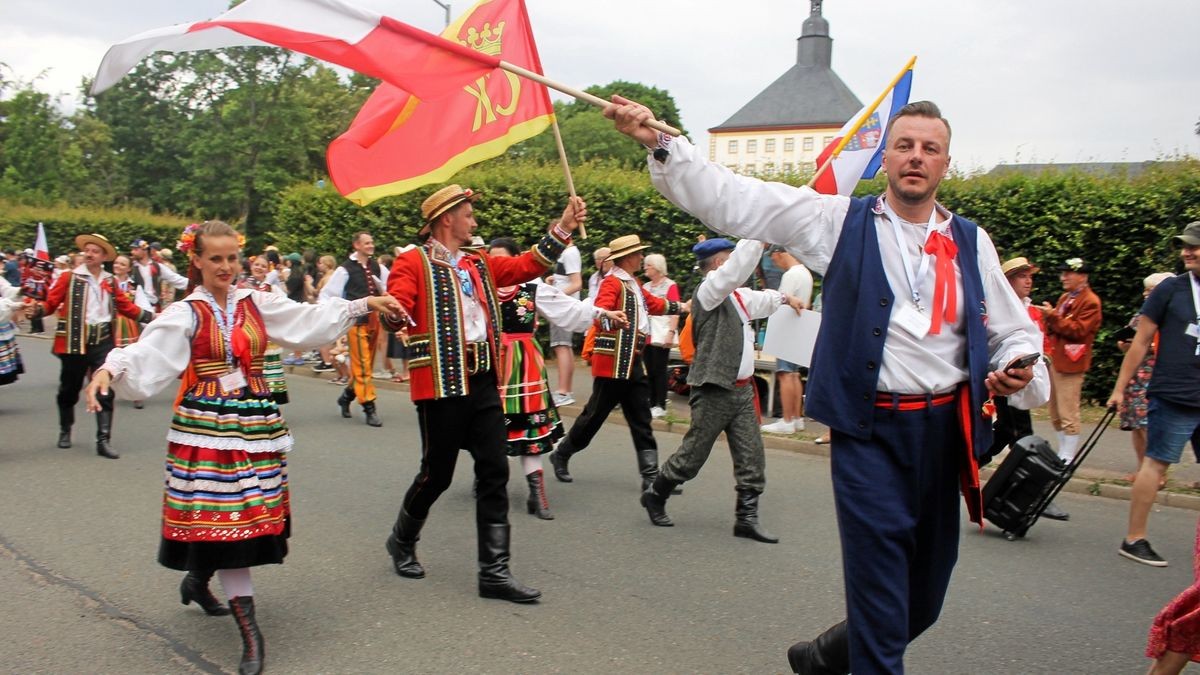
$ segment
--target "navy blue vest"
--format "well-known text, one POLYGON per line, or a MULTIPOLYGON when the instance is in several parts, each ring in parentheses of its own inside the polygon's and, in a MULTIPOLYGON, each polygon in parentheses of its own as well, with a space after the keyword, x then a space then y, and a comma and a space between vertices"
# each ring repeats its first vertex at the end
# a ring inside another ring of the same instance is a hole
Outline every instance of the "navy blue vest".
MULTIPOLYGON (((813 354, 805 406, 807 415, 847 435, 866 440, 872 436, 874 403, 884 347, 894 297, 883 266, 875 221, 877 197, 853 198, 822 286, 822 323, 813 354)), ((985 380, 990 368, 984 296, 977 255, 977 225, 955 214, 950 227, 958 250, 957 262, 962 275, 967 342, 967 361, 970 379, 973 448, 977 457, 987 452, 991 442, 991 421, 981 411, 988 397, 985 380)))

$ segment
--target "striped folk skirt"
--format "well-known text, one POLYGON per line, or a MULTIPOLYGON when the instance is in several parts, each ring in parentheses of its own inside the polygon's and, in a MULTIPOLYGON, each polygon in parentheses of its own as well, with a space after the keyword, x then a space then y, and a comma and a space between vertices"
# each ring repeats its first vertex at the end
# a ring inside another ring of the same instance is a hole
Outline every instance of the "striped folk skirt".
POLYGON ((291 447, 291 437, 272 400, 250 396, 239 399, 196 399, 188 395, 178 405, 168 437, 159 563, 177 570, 205 570, 235 568, 281 563, 287 554, 290 531, 290 512, 286 452, 291 447))
POLYGON ((509 456, 536 455, 550 452, 556 443, 564 434, 560 417, 552 399, 547 380, 544 360, 540 346, 530 334, 504 334, 499 374, 501 400, 506 420, 508 452, 509 456))
POLYGON ((19 349, 16 340, 16 327, 11 321, 0 324, 0 386, 15 382, 24 371, 19 349))
POLYGON ((289 402, 289 398, 282 359, 282 349, 273 343, 269 343, 264 355, 263 368, 263 375, 271 392, 272 397, 276 404, 282 405, 289 402))
POLYGON ((140 325, 136 320, 123 315, 117 314, 113 321, 113 338, 115 347, 124 347, 136 342, 140 334, 140 325))

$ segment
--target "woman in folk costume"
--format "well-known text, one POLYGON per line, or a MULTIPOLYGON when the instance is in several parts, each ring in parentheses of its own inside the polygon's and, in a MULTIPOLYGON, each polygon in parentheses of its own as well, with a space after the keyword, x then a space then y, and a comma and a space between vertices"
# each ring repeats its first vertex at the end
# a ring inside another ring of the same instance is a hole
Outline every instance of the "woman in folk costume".
MULTIPOLYGON (((541 455, 553 450, 554 445, 563 435, 561 419, 550 393, 542 349, 535 337, 538 314, 560 328, 574 332, 584 332, 597 320, 604 319, 623 324, 627 321, 624 312, 597 309, 589 302, 582 302, 539 280, 520 285, 497 288, 497 297, 500 302, 502 334, 499 377, 501 399, 505 414, 509 457, 520 457, 530 492, 527 502, 527 511, 541 519, 554 519, 548 508, 541 455)), ((489 256, 517 256, 521 250, 511 238, 496 238, 490 244, 489 256)))
MULTIPOLYGON (((263 368, 263 375, 275 403, 279 405, 288 404, 289 398, 283 366, 283 349, 273 342, 268 342, 264 355, 263 368)), ((282 295, 286 295, 279 284, 268 281, 270 266, 265 256, 257 256, 250 259, 250 275, 238 283, 237 287, 282 295)))
POLYGON ((187 571, 180 588, 182 603, 196 602, 210 615, 234 614, 244 645, 239 673, 261 673, 264 658, 263 639, 256 623, 250 567, 282 562, 289 549, 290 517, 286 454, 294 443, 263 378, 262 363, 269 336, 285 346, 297 348, 329 342, 369 311, 399 311, 397 301, 384 295, 352 302, 336 299, 317 305, 295 303, 282 295, 235 287, 239 268, 240 235, 223 221, 188 226, 181 250, 190 249, 189 275, 195 289, 183 301, 174 303, 144 329, 137 343, 112 351, 87 390, 89 411, 99 409, 97 394, 105 397, 110 387, 125 398, 148 398, 184 373, 168 437, 162 535, 158 558, 165 567, 187 571), (228 609, 211 594, 207 583, 216 569, 230 603, 228 609))
POLYGON ((14 315, 19 316, 23 308, 23 304, 19 298, 21 288, 11 285, 5 278, 0 277, 0 385, 5 385, 16 381, 24 371, 19 349, 16 340, 16 326, 13 320, 14 315))
MULTIPOLYGON (((113 261, 114 293, 119 293, 143 309, 153 312, 153 307, 139 290, 134 281, 130 276, 132 265, 130 258, 124 255, 117 255, 113 261)), ((115 347, 124 347, 136 342, 141 332, 141 325, 134 319, 117 313, 113 320, 113 339, 115 347)), ((134 407, 141 410, 144 406, 144 400, 134 400, 134 407)))

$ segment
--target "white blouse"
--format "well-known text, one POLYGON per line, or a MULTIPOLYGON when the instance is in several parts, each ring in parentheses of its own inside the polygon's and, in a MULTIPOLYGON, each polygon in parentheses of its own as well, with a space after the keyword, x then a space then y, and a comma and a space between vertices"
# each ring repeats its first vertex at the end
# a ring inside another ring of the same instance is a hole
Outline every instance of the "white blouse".
POLYGON ((603 310, 597 308, 589 301, 582 301, 566 294, 554 286, 540 281, 536 283, 535 307, 538 313, 556 327, 573 332, 586 332, 594 322, 606 314, 603 310))
MULTIPOLYGON (((112 373, 112 386, 117 395, 125 399, 136 400, 149 398, 164 388, 186 369, 191 359, 191 344, 197 326, 194 314, 188 302, 175 302, 144 327, 136 343, 111 351, 102 367, 112 373)), ((282 295, 248 289, 235 289, 236 301, 250 295, 261 316, 270 340, 288 349, 304 349, 333 342, 353 325, 355 319, 369 312, 366 298, 350 301, 339 298, 328 298, 317 304, 297 303, 282 295)), ((184 300, 204 299, 203 294, 196 290, 184 300)))
POLYGON ((19 298, 21 289, 17 286, 14 286, 4 278, 0 277, 0 326, 8 322, 14 314, 23 308, 23 303, 19 298))

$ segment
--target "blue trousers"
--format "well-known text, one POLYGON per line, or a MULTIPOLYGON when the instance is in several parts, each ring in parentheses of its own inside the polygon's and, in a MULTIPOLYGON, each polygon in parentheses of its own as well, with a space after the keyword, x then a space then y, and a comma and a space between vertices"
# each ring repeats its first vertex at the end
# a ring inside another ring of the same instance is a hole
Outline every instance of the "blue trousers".
POLYGON ((873 437, 866 441, 833 431, 831 465, 837 516, 843 555, 851 670, 856 675, 903 672, 903 657, 908 643, 937 621, 957 557, 960 522, 959 466, 967 451, 955 403, 909 411, 875 408, 873 437))

